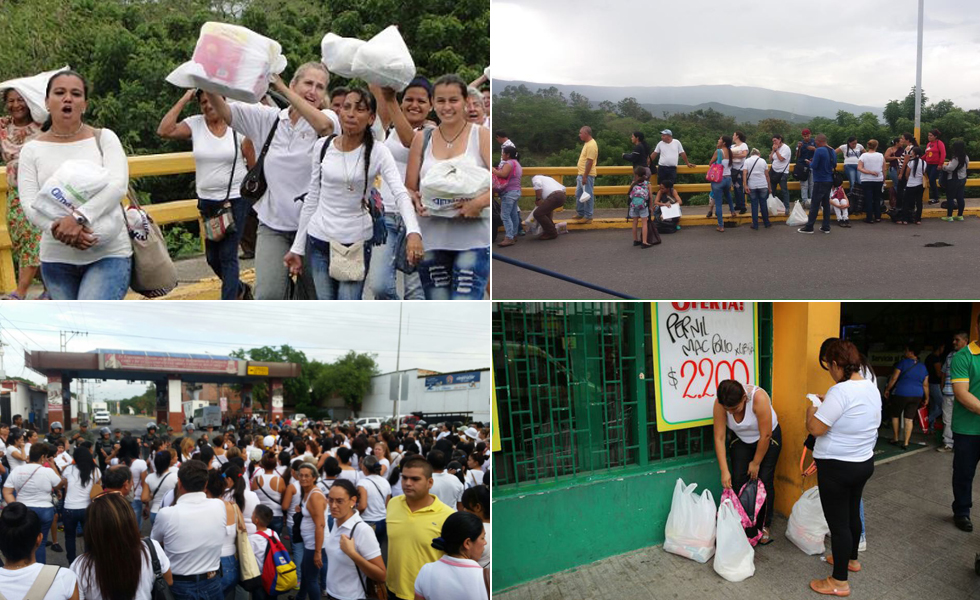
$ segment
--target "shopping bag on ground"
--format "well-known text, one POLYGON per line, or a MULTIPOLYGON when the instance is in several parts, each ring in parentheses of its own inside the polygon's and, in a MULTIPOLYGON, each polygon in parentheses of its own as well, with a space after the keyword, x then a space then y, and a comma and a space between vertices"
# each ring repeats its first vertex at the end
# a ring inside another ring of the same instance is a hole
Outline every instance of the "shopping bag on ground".
POLYGON ((722 499, 717 518, 717 545, 713 565, 715 572, 725 579, 732 582, 738 582, 754 575, 754 550, 745 535, 741 518, 731 498, 726 497, 722 499))
POLYGON ((52 76, 59 72, 71 69, 67 64, 64 68, 45 72, 29 77, 18 78, 5 81, 0 84, 0 92, 10 89, 17 91, 23 98, 31 113, 32 120, 37 123, 44 123, 49 115, 45 103, 45 95, 48 82, 52 76))
POLYGON ((783 204, 781 200, 772 195, 770 195, 767 201, 767 205, 770 216, 777 215, 782 215, 786 214, 786 208, 783 204))
POLYGON ((203 25, 191 60, 177 67, 165 79, 170 83, 181 88, 196 88, 248 103, 258 103, 265 95, 268 89, 270 75, 283 73, 287 63, 279 43, 240 26, 214 22, 208 22, 203 25))
POLYGON ((791 226, 802 226, 806 224, 808 219, 808 216, 806 212, 803 208, 800 201, 794 202, 791 210, 786 220, 786 225, 791 226))
POLYGON ((705 564, 714 555, 716 532, 716 509, 712 493, 706 489, 698 496, 694 492, 698 484, 685 485, 680 477, 676 483, 672 500, 671 509, 666 522, 664 550, 705 564))
POLYGON ((321 59, 330 72, 348 78, 354 77, 353 70, 353 64, 354 58, 358 51, 366 42, 360 39, 343 37, 331 32, 326 34, 321 42, 321 59))
POLYGON ((353 75, 368 82, 400 91, 404 90, 416 75, 416 67, 409 51, 396 26, 392 25, 383 30, 358 49, 352 63, 353 75))
POLYGON ((818 486, 805 491, 793 508, 787 524, 787 538, 805 553, 811 555, 820 554, 825 550, 824 538, 830 532, 820 502, 818 486))

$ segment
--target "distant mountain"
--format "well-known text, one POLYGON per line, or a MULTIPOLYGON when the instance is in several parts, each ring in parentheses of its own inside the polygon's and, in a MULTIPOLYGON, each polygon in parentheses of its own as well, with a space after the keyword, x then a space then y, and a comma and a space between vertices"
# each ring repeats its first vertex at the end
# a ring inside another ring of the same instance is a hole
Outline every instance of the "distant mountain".
MULTIPOLYGON (((533 92, 543 88, 555 87, 567 97, 573 91, 588 97, 593 102, 609 101, 616 102, 628 97, 634 97, 640 104, 657 106, 672 105, 685 107, 684 111, 704 105, 716 104, 715 110, 738 117, 736 112, 749 110, 760 111, 779 111, 799 117, 786 120, 798 121, 804 116, 834 118, 840 109, 857 115, 869 111, 881 117, 884 107, 863 106, 801 94, 753 87, 722 85, 668 87, 611 87, 541 83, 521 81, 507 81, 498 79, 492 81, 493 90, 497 94, 507 86, 524 85, 533 92), (733 112, 727 112, 716 106, 722 106, 733 112)), ((755 120, 766 116, 754 115, 755 120)), ((744 113, 749 121, 750 113, 744 113)))
MULTIPOLYGON (((705 110, 712 109, 727 116, 732 116, 740 123, 756 123, 765 119, 780 119, 792 123, 804 123, 810 121, 812 116, 799 114, 778 110, 763 110, 751 108, 743 108, 715 102, 709 102, 696 105, 664 104, 641 104, 642 107, 649 111, 655 117, 660 118, 665 111, 669 114, 682 113, 688 113, 698 110, 705 110)), ((593 106, 599 103, 593 102, 593 106)))

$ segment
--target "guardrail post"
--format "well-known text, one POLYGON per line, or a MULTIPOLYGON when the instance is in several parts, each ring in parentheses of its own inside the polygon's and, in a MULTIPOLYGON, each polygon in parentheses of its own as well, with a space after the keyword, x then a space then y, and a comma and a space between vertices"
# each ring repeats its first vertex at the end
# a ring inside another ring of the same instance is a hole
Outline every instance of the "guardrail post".
POLYGON ((202 252, 206 253, 206 241, 204 221, 203 215, 198 217, 199 229, 199 233, 201 242, 202 252))
MULTIPOLYGON (((564 187, 563 179, 563 175, 552 175, 553 178, 560 184, 564 187)), ((560 212, 565 210, 564 205, 557 207, 554 212, 560 212)))
POLYGON ((0 183, 0 293, 6 294, 12 292, 16 289, 16 277, 12 255, 12 243, 7 226, 7 215, 8 211, 6 182, 5 175, 0 183))

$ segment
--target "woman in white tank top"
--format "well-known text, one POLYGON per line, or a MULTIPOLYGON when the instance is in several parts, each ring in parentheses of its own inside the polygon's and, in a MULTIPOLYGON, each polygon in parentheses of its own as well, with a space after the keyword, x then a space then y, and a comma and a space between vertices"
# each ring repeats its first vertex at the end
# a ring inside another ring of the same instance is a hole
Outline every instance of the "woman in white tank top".
POLYGON ((282 505, 283 495, 286 491, 286 483, 276 470, 277 464, 276 455, 272 452, 267 452, 263 455, 260 465, 264 471, 253 476, 250 486, 251 490, 257 493, 260 503, 270 508, 273 513, 273 519, 270 526, 278 535, 282 535, 283 523, 283 510, 282 505))
POLYGON ((758 479, 762 481, 766 491, 766 502, 756 521, 757 527, 762 527, 763 535, 760 545, 771 543, 769 532, 773 513, 774 493, 773 483, 775 470, 781 447, 781 432, 771 400, 765 390, 752 384, 744 384, 734 380, 726 380, 719 383, 716 395, 718 400, 714 407, 713 418, 715 449, 719 465, 723 487, 733 489, 737 494, 748 481, 758 479), (731 470, 726 457, 726 440, 728 429, 734 433, 727 447, 731 458, 731 470))
POLYGON ((466 106, 467 84, 456 75, 445 75, 433 84, 433 103, 440 120, 438 128, 417 133, 411 149, 406 174, 406 187, 415 200, 425 246, 424 258, 419 265, 419 272, 426 299, 465 299, 482 300, 489 279, 490 263, 491 220, 484 209, 490 206, 491 196, 490 189, 458 205, 458 216, 454 218, 431 216, 421 203, 419 193, 421 183, 432 166, 439 163, 464 157, 482 168, 490 169, 490 133, 487 128, 467 122, 466 106))

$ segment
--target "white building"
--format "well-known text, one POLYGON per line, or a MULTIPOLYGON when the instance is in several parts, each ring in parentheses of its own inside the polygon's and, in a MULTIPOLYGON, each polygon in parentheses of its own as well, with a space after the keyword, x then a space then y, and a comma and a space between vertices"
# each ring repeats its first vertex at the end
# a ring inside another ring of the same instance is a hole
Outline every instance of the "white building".
MULTIPOLYGON (((47 431, 47 398, 45 390, 14 380, 1 380, 0 385, 0 422, 10 424, 14 415, 21 415, 25 423, 34 422, 40 431, 47 431)), ((72 405, 73 409, 75 405, 73 401, 72 405)))
MULTIPOLYGON (((389 418, 394 414, 394 401, 398 394, 400 378, 401 382, 401 399, 398 409, 399 415, 408 415, 414 412, 433 413, 460 412, 471 412, 473 420, 488 423, 491 418, 490 400, 491 390, 490 368, 444 373, 413 369, 381 374, 373 377, 371 389, 363 401, 359 416, 389 418)), ((332 401, 326 405, 332 412, 335 419, 346 418, 350 413, 332 401)))

